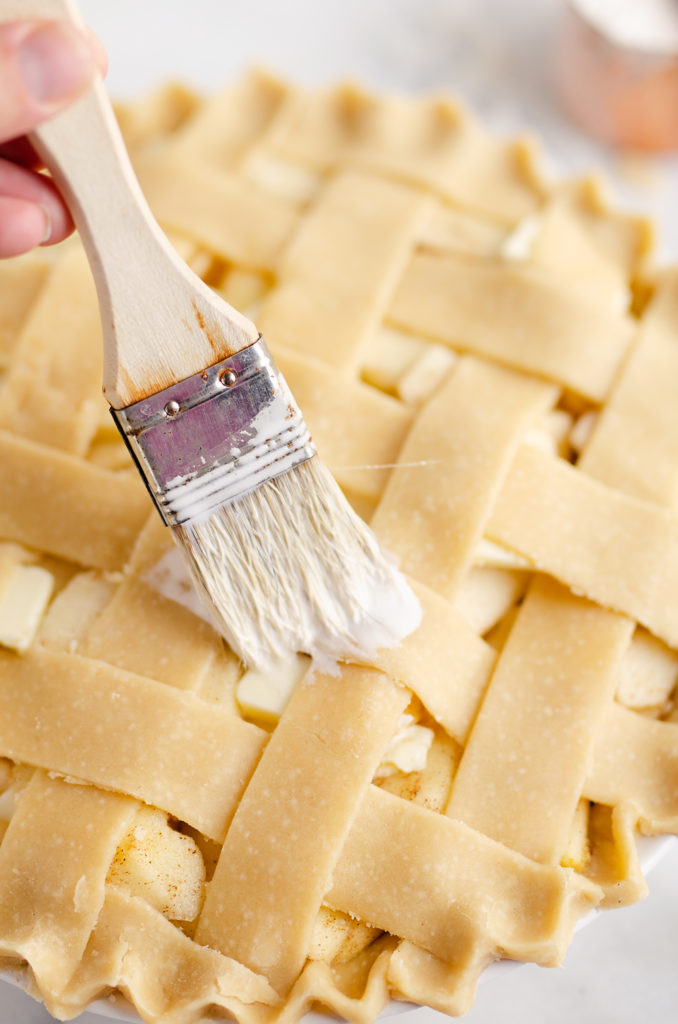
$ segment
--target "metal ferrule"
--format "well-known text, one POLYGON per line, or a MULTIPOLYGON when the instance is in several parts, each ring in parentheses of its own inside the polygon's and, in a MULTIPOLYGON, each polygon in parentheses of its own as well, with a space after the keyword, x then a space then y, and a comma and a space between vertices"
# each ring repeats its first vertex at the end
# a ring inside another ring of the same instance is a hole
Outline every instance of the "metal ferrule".
POLYGON ((177 525, 208 515, 221 506, 311 458, 316 451, 307 428, 288 387, 274 363, 262 335, 254 344, 197 374, 121 410, 110 410, 166 525, 177 525))

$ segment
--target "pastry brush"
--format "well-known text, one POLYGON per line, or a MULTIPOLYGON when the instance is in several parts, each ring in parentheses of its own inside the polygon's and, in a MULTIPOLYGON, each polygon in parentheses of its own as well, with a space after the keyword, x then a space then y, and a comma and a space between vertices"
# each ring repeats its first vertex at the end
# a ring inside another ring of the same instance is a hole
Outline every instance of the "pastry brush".
MULTIPOLYGON (((337 659, 369 657, 382 646, 392 646, 418 625, 418 604, 404 581, 319 459, 303 417, 256 326, 222 300, 182 263, 154 220, 136 180, 101 81, 69 109, 39 127, 30 139, 66 199, 86 250, 97 287, 104 342, 103 389, 114 418, 164 522, 172 529, 199 592, 206 599, 212 621, 247 665, 262 666, 295 651, 308 653, 327 664, 337 659)), ((71 0, 0 0, 0 19, 67 18, 82 24, 71 0)))

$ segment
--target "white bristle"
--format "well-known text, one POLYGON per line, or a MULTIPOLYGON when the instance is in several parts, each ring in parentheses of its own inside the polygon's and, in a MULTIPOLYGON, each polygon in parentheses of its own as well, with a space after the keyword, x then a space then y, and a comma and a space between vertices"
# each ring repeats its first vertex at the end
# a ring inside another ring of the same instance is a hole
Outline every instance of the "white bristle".
POLYGON ((215 625, 247 665, 261 667, 292 652, 310 653, 321 670, 331 670, 338 660, 370 660, 379 648, 395 646, 419 625, 422 610, 403 577, 379 547, 369 528, 352 510, 328 470, 316 456, 201 519, 174 528, 193 578, 211 603, 215 625))

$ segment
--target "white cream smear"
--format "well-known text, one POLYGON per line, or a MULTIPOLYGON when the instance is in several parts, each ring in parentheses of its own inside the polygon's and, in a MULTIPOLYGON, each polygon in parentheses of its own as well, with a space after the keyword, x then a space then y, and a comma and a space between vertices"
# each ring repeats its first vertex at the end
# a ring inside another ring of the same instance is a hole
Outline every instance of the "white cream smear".
POLYGON ((174 547, 169 549, 159 562, 144 574, 142 578, 148 584, 160 595, 179 604, 214 627, 213 621, 206 604, 201 598, 192 580, 187 567, 178 548, 174 547))
POLYGON ((212 624, 249 668, 265 668, 298 652, 312 656, 314 667, 325 673, 339 673, 339 661, 371 663, 381 648, 394 648, 420 625, 422 614, 419 602, 392 558, 383 552, 368 526, 350 507, 333 477, 319 459, 313 457, 289 472, 285 472, 208 515, 172 528, 177 545, 146 578, 162 594, 185 605, 212 624))
MULTIPOLYGON (((298 608, 298 622, 306 623, 305 632, 314 639, 303 652, 312 658, 312 670, 335 675, 339 673, 339 662, 348 660, 367 662, 374 660, 379 649, 396 647, 420 626, 422 615, 421 606, 402 573, 394 569, 388 581, 367 574, 355 599, 363 611, 359 618, 346 617, 340 637, 314 614, 310 604, 306 602, 298 608), (345 638, 348 633, 352 639, 348 644, 345 638)), ((161 596, 180 604, 220 632, 224 632, 207 601, 202 598, 192 578, 181 549, 177 546, 169 549, 159 562, 142 577, 161 596)), ((261 661, 260 667, 267 668, 276 662, 272 659, 261 661)), ((289 656, 299 652, 290 649, 289 656)))

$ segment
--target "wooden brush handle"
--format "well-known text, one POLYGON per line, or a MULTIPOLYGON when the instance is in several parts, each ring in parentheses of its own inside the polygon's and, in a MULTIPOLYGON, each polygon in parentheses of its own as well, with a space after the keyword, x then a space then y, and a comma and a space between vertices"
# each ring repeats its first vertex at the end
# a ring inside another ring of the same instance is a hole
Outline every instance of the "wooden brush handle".
MULTIPOLYGON (((103 390, 111 406, 119 409, 198 372, 254 342, 258 335, 255 325, 219 298, 182 262, 154 220, 135 177, 110 104, 99 79, 90 91, 64 112, 45 122, 31 136, 32 142, 66 200, 84 244, 96 283, 102 320, 104 348, 103 390)), ((72 0, 0 0, 0 21, 63 18, 82 24, 72 0)))

